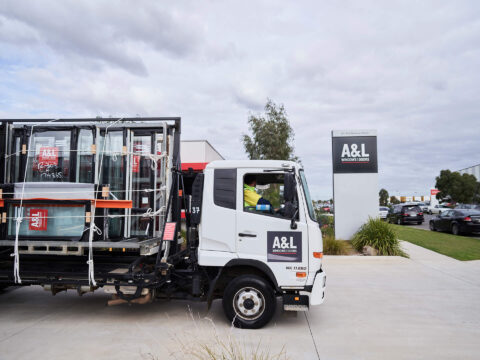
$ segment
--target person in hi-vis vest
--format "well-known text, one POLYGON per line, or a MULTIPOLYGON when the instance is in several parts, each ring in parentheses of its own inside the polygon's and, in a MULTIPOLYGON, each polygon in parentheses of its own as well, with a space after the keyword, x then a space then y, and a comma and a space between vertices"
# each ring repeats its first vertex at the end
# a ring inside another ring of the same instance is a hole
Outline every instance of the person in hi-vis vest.
POLYGON ((273 208, 270 202, 257 193, 255 188, 256 186, 256 179, 255 175, 246 175, 244 179, 244 207, 253 207, 257 205, 269 205, 272 212, 273 208))

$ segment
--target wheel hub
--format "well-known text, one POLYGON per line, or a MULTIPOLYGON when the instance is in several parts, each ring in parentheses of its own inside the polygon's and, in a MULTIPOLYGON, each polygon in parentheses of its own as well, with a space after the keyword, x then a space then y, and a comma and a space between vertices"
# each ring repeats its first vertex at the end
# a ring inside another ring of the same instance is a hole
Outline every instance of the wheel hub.
POLYGON ((254 308, 255 304, 253 300, 251 299, 246 299, 243 304, 245 308, 245 309, 250 310, 254 308))
POLYGON ((265 309, 265 301, 264 297, 262 293, 256 289, 250 287, 246 287, 239 290, 235 295, 233 299, 234 310, 235 310, 237 316, 245 320, 254 320, 260 317, 263 313, 265 309))

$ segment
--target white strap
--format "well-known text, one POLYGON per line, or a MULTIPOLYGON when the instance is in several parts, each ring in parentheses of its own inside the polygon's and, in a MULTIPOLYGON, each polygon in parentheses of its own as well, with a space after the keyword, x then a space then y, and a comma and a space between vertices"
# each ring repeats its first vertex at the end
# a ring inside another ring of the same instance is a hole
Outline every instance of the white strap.
POLYGON ((166 153, 164 154, 160 154, 160 155, 148 153, 149 154, 145 154, 147 158, 148 157, 152 162, 151 164, 151 168, 154 172, 157 168, 157 161, 165 157, 166 157, 166 153))
POLYGON ((88 263, 88 270, 89 284, 96 286, 96 282, 94 276, 94 271, 93 250, 93 239, 94 233, 101 235, 101 230, 95 225, 93 219, 90 224, 89 239, 89 251, 87 265, 88 263))
POLYGON ((15 283, 21 284, 22 283, 21 278, 19 272, 19 250, 18 246, 20 226, 21 226, 23 212, 23 208, 19 208, 19 214, 17 218, 16 219, 16 232, 15 237, 14 254, 14 279, 15 283))
MULTIPOLYGON (((94 276, 94 271, 93 248, 93 237, 94 231, 101 236, 101 230, 94 224, 96 207, 97 200, 96 198, 91 210, 91 217, 89 237, 89 251, 87 265, 88 263, 88 271, 89 283, 93 286, 97 286, 94 276)), ((124 118, 119 118, 114 122, 108 125, 105 130, 105 138, 103 143, 103 147, 98 169, 98 179, 101 179, 101 173, 103 165, 103 162, 107 140, 108 129, 123 119, 124 118)), ((100 180, 97 184, 96 193, 98 193, 100 180)), ((116 160, 116 156, 114 153, 114 161, 116 160)))
POLYGON ((166 210, 166 206, 162 206, 162 207, 157 210, 158 211, 153 212, 153 211, 150 207, 143 215, 142 213, 142 217, 154 217, 158 215, 159 215, 166 210))

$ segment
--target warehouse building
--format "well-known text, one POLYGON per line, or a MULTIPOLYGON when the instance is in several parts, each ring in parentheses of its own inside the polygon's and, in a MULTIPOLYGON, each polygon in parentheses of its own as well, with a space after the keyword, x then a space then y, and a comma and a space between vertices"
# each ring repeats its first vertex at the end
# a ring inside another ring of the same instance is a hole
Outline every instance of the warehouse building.
POLYGON ((187 172, 190 168, 194 171, 202 171, 206 166, 210 162, 217 160, 224 160, 224 157, 206 140, 181 140, 181 152, 182 170, 187 172))
MULTIPOLYGON (((202 172, 209 163, 216 160, 224 160, 224 157, 206 140, 182 140, 180 152, 181 154, 181 168, 184 175, 184 183, 186 196, 191 195, 193 181, 195 177, 195 173, 202 172)), ((185 220, 185 209, 182 209, 181 217, 185 220)), ((182 223, 182 228, 185 229, 185 223, 182 223)))

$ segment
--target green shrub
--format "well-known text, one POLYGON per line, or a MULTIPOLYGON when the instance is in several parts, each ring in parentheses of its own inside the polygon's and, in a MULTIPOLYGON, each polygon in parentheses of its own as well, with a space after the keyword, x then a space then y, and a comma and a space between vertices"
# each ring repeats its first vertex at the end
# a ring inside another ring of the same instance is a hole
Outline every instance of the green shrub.
POLYGON ((409 257, 400 247, 397 234, 392 225, 377 218, 369 218, 369 219, 354 236, 352 240, 352 244, 357 251, 362 251, 364 246, 370 246, 378 250, 378 255, 400 256, 409 257))
POLYGON ((325 215, 319 214, 317 214, 317 218, 320 223, 322 226, 326 225, 333 226, 334 220, 334 216, 325 215))
POLYGON ((334 228, 329 226, 325 226, 321 228, 322 234, 324 238, 327 237, 335 237, 334 234, 334 228))
POLYGON ((326 255, 344 255, 348 254, 349 251, 347 242, 342 240, 336 240, 334 236, 325 236, 323 239, 323 253, 326 255))

